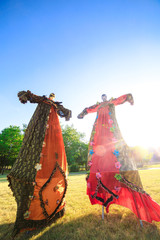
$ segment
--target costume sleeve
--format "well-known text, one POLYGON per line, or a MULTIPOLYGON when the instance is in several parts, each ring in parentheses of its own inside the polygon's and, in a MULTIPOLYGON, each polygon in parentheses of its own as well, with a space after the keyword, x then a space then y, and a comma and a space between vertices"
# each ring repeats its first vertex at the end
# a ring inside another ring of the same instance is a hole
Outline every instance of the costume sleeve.
POLYGON ((125 94, 127 95, 122 95, 122 96, 118 98, 112 99, 110 103, 116 105, 114 106, 121 104, 122 104, 127 101, 131 103, 132 106, 134 103, 133 97, 132 94, 125 94))
POLYGON ((65 117, 65 120, 68 121, 71 117, 71 112, 70 110, 63 107, 63 105, 61 105, 61 102, 55 102, 49 99, 45 96, 38 96, 32 93, 28 90, 29 91, 20 91, 18 94, 19 99, 21 103, 25 104, 28 101, 32 103, 39 103, 43 102, 47 104, 51 105, 56 109, 57 113, 60 117, 65 117))
POLYGON ((84 109, 77 117, 80 119, 82 118, 89 113, 97 112, 98 109, 100 104, 98 103, 94 105, 84 109))
POLYGON ((32 93, 30 93, 32 92, 28 90, 26 91, 21 91, 17 93, 19 94, 17 94, 20 101, 20 102, 24 104, 28 102, 27 101, 31 102, 32 103, 38 103, 42 102, 48 98, 44 96, 38 96, 32 93))
POLYGON ((57 107, 57 114, 61 117, 65 117, 66 122, 67 121, 70 120, 71 116, 72 118, 72 114, 71 110, 64 108, 63 105, 58 104, 57 107))

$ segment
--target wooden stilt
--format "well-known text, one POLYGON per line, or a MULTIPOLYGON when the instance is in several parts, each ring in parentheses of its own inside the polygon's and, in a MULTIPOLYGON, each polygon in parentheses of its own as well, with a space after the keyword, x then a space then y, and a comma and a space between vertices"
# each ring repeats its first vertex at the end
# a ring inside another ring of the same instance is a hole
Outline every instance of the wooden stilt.
POLYGON ((102 218, 104 221, 104 206, 102 206, 102 218))
POLYGON ((143 223, 141 219, 140 222, 141 227, 143 227, 143 223))

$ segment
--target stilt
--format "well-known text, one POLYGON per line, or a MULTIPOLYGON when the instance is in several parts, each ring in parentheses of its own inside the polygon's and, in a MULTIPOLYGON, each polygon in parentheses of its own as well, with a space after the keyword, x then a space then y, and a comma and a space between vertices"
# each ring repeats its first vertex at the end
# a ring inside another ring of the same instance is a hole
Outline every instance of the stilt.
POLYGON ((102 206, 102 218, 104 221, 104 206, 102 206))
POLYGON ((141 227, 143 227, 143 223, 141 219, 140 222, 141 227))

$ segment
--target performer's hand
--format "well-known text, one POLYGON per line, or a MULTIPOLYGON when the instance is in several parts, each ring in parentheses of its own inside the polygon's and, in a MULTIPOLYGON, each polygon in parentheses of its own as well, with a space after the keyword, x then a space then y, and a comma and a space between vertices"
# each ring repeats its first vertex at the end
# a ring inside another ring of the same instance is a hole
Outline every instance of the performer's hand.
POLYGON ((134 105, 134 100, 132 94, 128 94, 127 98, 128 102, 132 105, 134 105))
POLYGON ((134 105, 134 100, 133 99, 129 101, 131 105, 134 105))
POLYGON ((76 117, 79 119, 83 119, 83 115, 81 114, 80 114, 76 117))
POLYGON ((86 108, 76 117, 79 119, 83 119, 85 115, 89 114, 87 113, 86 108))
POLYGON ((17 95, 21 103, 25 104, 25 102, 26 104, 28 99, 27 96, 27 92, 25 91, 20 91, 20 93, 19 91, 17 95))

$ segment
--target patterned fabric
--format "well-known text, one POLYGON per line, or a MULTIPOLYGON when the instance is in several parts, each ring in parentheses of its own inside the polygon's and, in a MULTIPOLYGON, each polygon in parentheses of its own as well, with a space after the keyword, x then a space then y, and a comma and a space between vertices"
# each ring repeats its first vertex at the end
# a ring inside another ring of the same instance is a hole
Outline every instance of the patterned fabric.
POLYGON ((60 112, 60 116, 65 117, 67 121, 71 116, 71 111, 65 108, 60 104, 52 101, 44 96, 43 97, 32 94, 30 91, 22 91, 18 93, 19 98, 22 103, 26 103, 27 100, 33 103, 39 103, 27 127, 20 152, 16 161, 9 175, 8 174, 9 186, 10 186, 17 203, 17 215, 13 233, 14 236, 21 231, 28 228, 32 229, 46 225, 51 221, 64 213, 64 198, 67 187, 66 177, 67 165, 63 139, 57 114, 58 110, 60 112), (48 192, 50 192, 49 197, 48 192))
POLYGON ((91 204, 100 204, 105 206, 107 213, 109 208, 110 204, 115 203, 129 208, 141 219, 149 222, 156 221, 160 221, 160 206, 152 200, 144 190, 141 181, 132 153, 122 137, 115 115, 115 106, 125 103, 127 100, 132 106, 134 102, 131 94, 127 94, 120 97, 99 103, 84 109, 78 116, 80 119, 90 113, 97 112, 97 114, 90 138, 88 153, 88 165, 87 188, 87 193, 89 196, 91 204))

